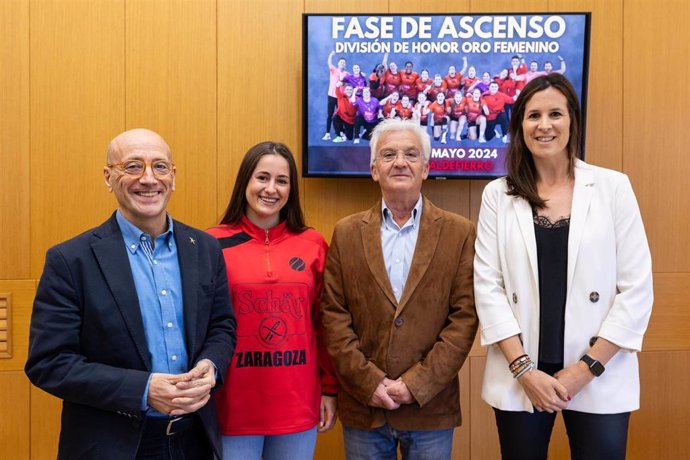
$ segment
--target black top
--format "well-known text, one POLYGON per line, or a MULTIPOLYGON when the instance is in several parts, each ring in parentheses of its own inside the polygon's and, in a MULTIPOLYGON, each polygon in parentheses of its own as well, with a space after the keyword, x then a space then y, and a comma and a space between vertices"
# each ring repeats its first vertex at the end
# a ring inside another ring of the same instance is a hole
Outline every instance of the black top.
POLYGON ((539 362, 550 363, 563 363, 564 335, 564 321, 567 286, 567 268, 568 238, 570 218, 566 217, 552 223, 547 216, 538 216, 535 210, 534 215, 534 225, 537 248, 540 306, 540 329, 539 362))

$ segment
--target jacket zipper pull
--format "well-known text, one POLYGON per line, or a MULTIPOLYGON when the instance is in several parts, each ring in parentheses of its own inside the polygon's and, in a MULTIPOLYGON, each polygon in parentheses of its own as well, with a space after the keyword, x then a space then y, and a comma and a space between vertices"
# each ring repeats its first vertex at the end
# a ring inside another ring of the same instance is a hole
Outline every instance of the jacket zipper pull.
POLYGON ((269 233, 269 232, 270 231, 266 230, 265 231, 265 246, 266 266, 266 270, 268 278, 272 278, 273 275, 272 272, 270 257, 269 233))

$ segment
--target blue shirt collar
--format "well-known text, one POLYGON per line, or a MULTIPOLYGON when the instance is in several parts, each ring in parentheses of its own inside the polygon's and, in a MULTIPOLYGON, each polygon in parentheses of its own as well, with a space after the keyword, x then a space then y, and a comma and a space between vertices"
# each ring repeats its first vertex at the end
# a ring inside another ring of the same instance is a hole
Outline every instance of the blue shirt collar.
MULTIPOLYGON (((412 219, 407 222, 404 226, 410 225, 415 228, 419 225, 419 223, 421 216, 423 200, 421 193, 411 213, 412 219)), ((382 222, 386 227, 390 227, 393 223, 397 228, 397 224, 392 218, 392 213, 386 204, 384 199, 381 200, 382 214, 382 222)))
MULTIPOLYGON (((116 212, 116 219, 124 240, 129 251, 134 254, 139 247, 143 239, 151 240, 151 235, 145 233, 125 218, 119 209, 116 212)), ((169 214, 166 215, 168 226, 167 230, 156 238, 156 240, 164 241, 165 245, 170 249, 172 247, 174 234, 173 227, 173 221, 169 214)))

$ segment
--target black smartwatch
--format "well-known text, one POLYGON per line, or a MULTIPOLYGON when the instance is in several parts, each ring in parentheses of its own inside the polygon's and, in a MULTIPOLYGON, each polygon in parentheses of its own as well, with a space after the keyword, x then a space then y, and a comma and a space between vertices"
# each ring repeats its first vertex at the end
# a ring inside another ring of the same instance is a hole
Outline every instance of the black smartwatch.
POLYGON ((604 372, 605 368, 599 361, 594 359, 585 353, 580 359, 582 361, 587 365, 591 373, 596 377, 598 377, 604 372))

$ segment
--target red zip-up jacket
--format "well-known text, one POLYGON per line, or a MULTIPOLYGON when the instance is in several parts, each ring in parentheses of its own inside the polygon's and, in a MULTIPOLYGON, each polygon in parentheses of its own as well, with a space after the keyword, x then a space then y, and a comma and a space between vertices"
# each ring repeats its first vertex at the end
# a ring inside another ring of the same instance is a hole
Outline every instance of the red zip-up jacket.
POLYGON ((288 231, 285 221, 270 230, 263 230, 244 217, 239 224, 220 225, 207 231, 220 241, 227 267, 228 281, 234 311, 237 318, 237 345, 222 388, 215 394, 222 435, 274 435, 294 433, 313 428, 319 422, 321 394, 337 394, 337 383, 325 346, 321 342, 318 302, 328 243, 312 228, 298 234, 288 231))

